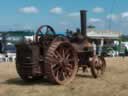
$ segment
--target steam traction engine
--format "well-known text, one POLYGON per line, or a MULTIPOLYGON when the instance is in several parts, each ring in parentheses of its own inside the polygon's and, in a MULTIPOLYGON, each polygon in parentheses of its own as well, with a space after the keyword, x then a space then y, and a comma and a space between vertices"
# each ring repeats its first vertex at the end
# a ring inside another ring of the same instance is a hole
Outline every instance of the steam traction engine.
POLYGON ((66 84, 72 81, 76 75, 79 67, 81 67, 85 72, 86 68, 90 68, 92 75, 96 78, 104 73, 106 67, 106 63, 104 57, 95 55, 94 52, 92 44, 89 38, 87 37, 86 32, 86 11, 83 10, 80 12, 81 16, 81 31, 74 33, 76 34, 71 34, 66 36, 60 35, 55 33, 54 29, 50 26, 48 25, 44 25, 40 27, 37 31, 34 42, 23 42, 19 44, 16 45, 16 56, 17 54, 16 61, 16 68, 19 75, 23 80, 28 81, 36 79, 36 78, 45 76, 50 81, 54 83, 61 84, 66 84))

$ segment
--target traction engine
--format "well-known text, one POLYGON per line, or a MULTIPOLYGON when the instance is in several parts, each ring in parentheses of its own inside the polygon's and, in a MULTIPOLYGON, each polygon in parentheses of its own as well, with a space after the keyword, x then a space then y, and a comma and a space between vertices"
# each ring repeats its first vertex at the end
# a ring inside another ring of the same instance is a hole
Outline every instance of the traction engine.
POLYGON ((91 39, 87 37, 86 26, 86 13, 85 9, 80 11, 81 21, 81 30, 72 34, 68 35, 64 35, 56 34, 55 30, 50 26, 48 25, 43 25, 40 27, 38 29, 35 36, 35 40, 32 42, 23 42, 16 45, 16 68, 19 75, 23 80, 27 81, 31 81, 40 77, 45 77, 50 81, 54 83, 61 84, 66 84, 71 82, 75 77, 77 73, 79 68, 82 68, 83 72, 85 72, 87 68, 90 68, 93 77, 96 78, 102 75, 105 71, 106 66, 106 62, 103 56, 97 56, 94 51, 94 47, 92 43, 91 44, 91 39))

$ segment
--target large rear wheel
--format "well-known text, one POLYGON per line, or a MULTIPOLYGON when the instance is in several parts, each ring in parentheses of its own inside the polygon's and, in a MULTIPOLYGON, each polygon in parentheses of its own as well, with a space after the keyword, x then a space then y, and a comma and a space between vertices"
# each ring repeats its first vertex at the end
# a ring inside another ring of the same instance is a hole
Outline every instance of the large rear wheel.
MULTIPOLYGON (((24 68, 20 65, 22 64, 17 64, 16 62, 16 69, 21 79, 25 81, 26 82, 32 81, 36 79, 34 76, 30 75, 30 72, 23 72, 27 70, 25 70, 26 68, 24 66, 24 68)), ((29 69, 31 69, 30 67, 29 69)))
POLYGON ((53 42, 49 48, 46 55, 45 62, 45 69, 47 70, 45 70, 49 80, 53 82, 53 83, 62 84, 66 84, 71 82, 74 78, 77 72, 78 66, 78 59, 77 54, 74 48, 69 42, 59 41, 57 42, 53 42))

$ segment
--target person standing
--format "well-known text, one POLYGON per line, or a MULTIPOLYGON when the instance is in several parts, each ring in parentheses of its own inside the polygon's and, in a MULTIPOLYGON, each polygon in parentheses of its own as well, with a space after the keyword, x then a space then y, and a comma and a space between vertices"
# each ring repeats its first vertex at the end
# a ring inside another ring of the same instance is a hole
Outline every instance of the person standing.
POLYGON ((96 56, 96 50, 97 50, 95 42, 92 43, 93 49, 93 55, 96 56))

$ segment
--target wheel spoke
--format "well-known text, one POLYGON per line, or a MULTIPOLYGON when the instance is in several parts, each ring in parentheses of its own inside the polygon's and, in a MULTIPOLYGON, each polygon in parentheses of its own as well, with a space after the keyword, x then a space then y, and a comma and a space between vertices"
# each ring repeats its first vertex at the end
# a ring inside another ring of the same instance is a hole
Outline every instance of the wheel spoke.
POLYGON ((62 53, 62 57, 65 58, 65 50, 63 48, 62 53))
POLYGON ((44 33, 40 30, 38 34, 39 37, 40 35, 40 38, 43 34, 44 33))
POLYGON ((55 72, 55 76, 58 80, 59 79, 59 70, 55 72))
POLYGON ((66 58, 68 54, 69 56, 70 49, 65 49, 65 58, 66 58))
POLYGON ((60 64, 55 64, 57 65, 52 66, 53 69, 56 73, 56 71, 60 70, 61 66, 58 65, 60 64))
POLYGON ((63 78, 66 79, 65 72, 63 72, 63 78))
POLYGON ((63 69, 61 69, 58 76, 58 79, 62 81, 63 80, 65 79, 63 75, 63 69))
POLYGON ((64 71, 63 70, 63 69, 60 70, 59 68, 59 70, 55 72, 55 75, 58 80, 62 81, 66 79, 66 76, 64 71))
POLYGON ((69 59, 70 55, 69 53, 65 58, 67 61, 69 59))
POLYGON ((65 71, 70 72, 72 72, 72 68, 68 67, 65 67, 65 71))
POLYGON ((59 59, 63 58, 62 57, 61 54, 57 51, 55 52, 59 59))
POLYGON ((65 64, 66 68, 68 68, 72 69, 72 65, 70 64, 65 64))
POLYGON ((56 59, 52 59, 48 61, 51 61, 49 63, 54 65, 57 64, 58 64, 58 60, 56 59))
POLYGON ((57 62, 60 60, 60 56, 56 55, 58 54, 53 54, 53 63, 54 61, 57 62))

